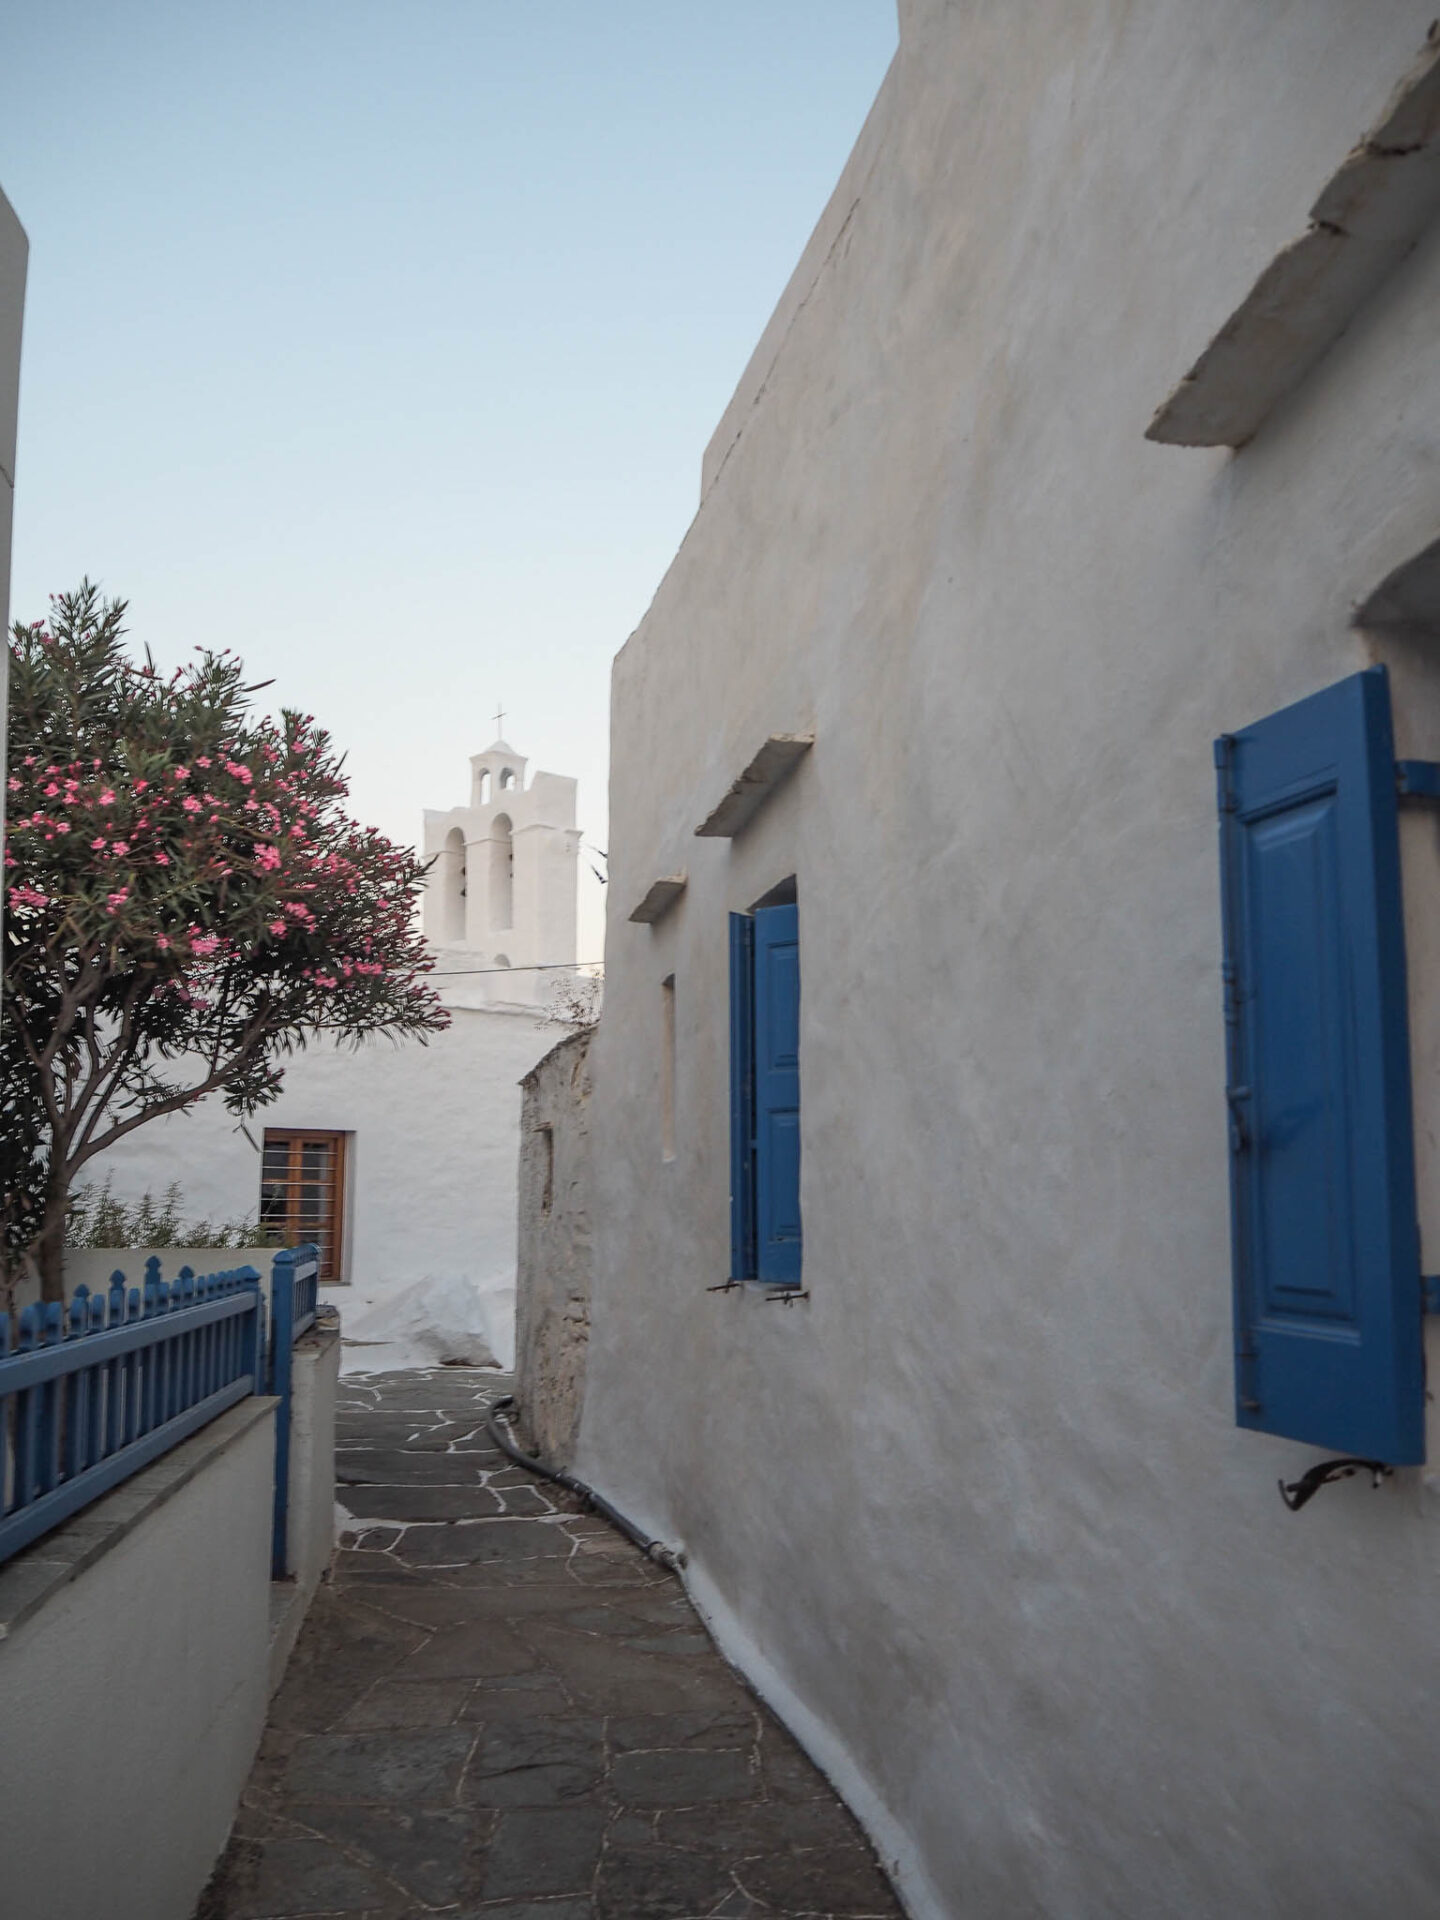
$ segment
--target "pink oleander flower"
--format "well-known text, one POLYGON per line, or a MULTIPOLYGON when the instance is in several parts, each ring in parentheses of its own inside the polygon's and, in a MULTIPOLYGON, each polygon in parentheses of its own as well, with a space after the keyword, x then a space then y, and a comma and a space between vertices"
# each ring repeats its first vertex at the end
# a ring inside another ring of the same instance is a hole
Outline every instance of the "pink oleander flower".
POLYGON ((104 851, 107 845, 106 839, 102 836, 98 836, 89 843, 91 850, 98 851, 104 851))
POLYGON ((118 856, 123 856, 129 852, 129 844, 124 841, 116 840, 111 843, 111 851, 118 856))
POLYGON ((202 958, 209 957, 221 944, 220 938, 213 934, 206 934, 192 940, 191 944, 193 953, 202 958))
POLYGON ((199 813, 202 809, 201 802, 193 796, 187 796, 182 803, 183 810, 192 813, 199 813))
POLYGON ((272 845, 260 844, 255 847, 255 864, 262 871, 268 871, 278 868, 281 864, 281 855, 278 848, 272 845))
POLYGON ((28 885, 21 885, 11 889, 8 895, 9 904, 13 909, 26 906, 40 908, 49 904, 49 896, 42 892, 28 885))
POLYGON ((121 888, 107 895, 107 908, 112 915, 125 905, 129 896, 129 888, 121 888))
POLYGON ((154 858, 156 864, 162 866, 169 866, 171 863, 169 855, 165 851, 161 850, 155 853, 154 858))
POLYGON ((114 791, 107 788, 102 791, 98 797, 98 804, 105 806, 113 806, 116 802, 116 797, 114 791))

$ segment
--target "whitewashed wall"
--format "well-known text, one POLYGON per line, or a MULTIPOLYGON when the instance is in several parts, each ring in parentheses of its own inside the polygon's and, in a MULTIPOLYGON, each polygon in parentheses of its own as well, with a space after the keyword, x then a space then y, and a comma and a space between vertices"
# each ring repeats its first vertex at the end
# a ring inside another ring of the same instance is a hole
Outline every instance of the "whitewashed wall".
MULTIPOLYGON (((376 1040, 358 1050, 313 1046, 289 1062, 280 1100, 247 1123, 256 1143, 267 1126, 349 1131, 346 1292, 340 1296, 346 1336, 380 1341, 374 1348, 347 1349, 348 1361, 405 1362, 407 1337, 474 1310, 474 1327, 503 1365, 513 1359, 516 1191, 521 1078, 562 1031, 529 1010, 455 1010, 450 1028, 424 1045, 376 1040)), ((188 1213, 222 1218, 255 1213, 259 1200, 260 1155, 217 1099, 209 1099, 191 1113, 142 1127, 92 1163, 92 1179, 112 1178, 115 1193, 132 1197, 179 1181, 188 1213)))
POLYGON ((188 1920, 227 1835, 263 1729, 269 1692, 270 1552, 274 1446, 272 1400, 248 1400, 0 1571, 0 1806, 0 1911, 10 1920, 188 1920), (31 1593, 56 1559, 81 1563, 74 1577, 46 1587, 43 1605, 25 1612, 31 1593))
MULTIPOLYGON (((607 1006, 593 1051, 596 1247, 587 1397, 576 1471, 689 1556, 694 1588, 726 1646, 781 1706, 869 1823, 917 1915, 1420 1917, 1440 1906, 1434 1653, 1440 1510, 1426 1473, 1334 1487, 1293 1517, 1275 1491, 1315 1454, 1234 1428, 1212 738, 1369 663, 1350 607, 1436 532, 1440 511, 1440 234, 1432 232, 1296 396, 1240 455, 1147 444, 1149 416, 1280 248, 1420 47, 1433 10, 1410 0, 1039 5, 911 0, 896 64, 834 199, 706 457, 703 507, 614 675, 607 1006), (728 1270, 726 916, 794 872, 800 914, 805 1305, 704 1291, 728 1270), (767 733, 814 731, 814 753, 734 844, 692 835, 767 733), (661 982, 673 972, 679 1032, 676 1158, 661 1160, 661 982), (689 869, 689 890, 653 932, 624 918, 656 877, 689 869)), ((1427 1271, 1437 1268, 1435 976, 1415 978, 1427 1271)), ((1435 659, 1421 646, 1403 665, 1402 751, 1440 757, 1435 659)))

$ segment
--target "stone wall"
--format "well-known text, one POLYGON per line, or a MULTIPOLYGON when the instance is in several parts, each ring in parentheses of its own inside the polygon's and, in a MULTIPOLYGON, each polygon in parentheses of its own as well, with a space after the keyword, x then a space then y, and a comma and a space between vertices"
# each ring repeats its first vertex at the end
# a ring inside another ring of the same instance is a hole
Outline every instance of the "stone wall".
POLYGON ((520 1157, 517 1277, 517 1392, 525 1432, 548 1465, 562 1469, 572 1462, 583 1404, 589 1331, 592 1252, 590 1140, 590 1030, 583 1030, 562 1041, 524 1078, 520 1157))

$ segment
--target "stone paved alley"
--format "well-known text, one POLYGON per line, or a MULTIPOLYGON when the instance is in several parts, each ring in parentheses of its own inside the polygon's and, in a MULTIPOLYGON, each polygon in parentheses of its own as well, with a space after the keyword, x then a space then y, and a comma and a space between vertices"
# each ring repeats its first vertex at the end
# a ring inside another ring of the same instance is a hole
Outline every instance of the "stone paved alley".
POLYGON ((329 1585, 321 1589, 279 1692, 230 1845, 197 1912, 197 1920, 272 1920, 304 1915, 349 1920, 410 1920, 435 1913, 492 1920, 760 1920, 887 1920, 902 1913, 858 1828, 819 1774, 714 1649, 677 1581, 566 1493, 515 1468, 487 1437, 484 1415, 510 1383, 494 1373, 447 1369, 342 1380, 337 1459, 340 1501, 354 1517, 329 1585))

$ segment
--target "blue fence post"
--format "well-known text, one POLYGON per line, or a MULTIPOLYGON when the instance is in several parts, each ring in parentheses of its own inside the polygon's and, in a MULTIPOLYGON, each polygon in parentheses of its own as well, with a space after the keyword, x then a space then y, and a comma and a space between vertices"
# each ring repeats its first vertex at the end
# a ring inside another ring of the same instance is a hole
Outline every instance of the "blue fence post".
POLYGON ((278 1252, 272 1263, 270 1314, 270 1350, 269 1389, 278 1400, 275 1418, 275 1476, 272 1539, 272 1579, 284 1579, 288 1571, 288 1509, 295 1309, 296 1266, 302 1250, 294 1248, 278 1252))

